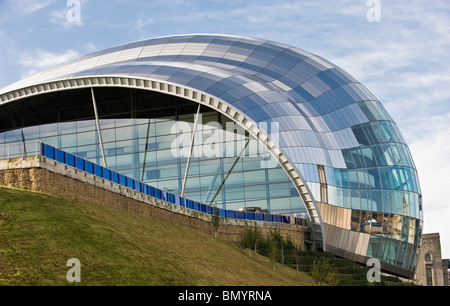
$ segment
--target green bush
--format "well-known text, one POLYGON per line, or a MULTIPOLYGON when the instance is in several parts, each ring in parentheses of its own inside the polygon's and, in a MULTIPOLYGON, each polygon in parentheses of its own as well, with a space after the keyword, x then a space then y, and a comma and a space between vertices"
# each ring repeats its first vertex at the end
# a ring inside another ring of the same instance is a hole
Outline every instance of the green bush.
POLYGON ((335 286, 339 284, 339 280, 336 277, 336 270, 332 263, 330 259, 325 257, 315 260, 313 265, 311 269, 311 275, 315 281, 317 285, 322 286, 335 286))
MULTIPOLYGON (((300 271, 308 273, 316 276, 318 284, 323 285, 358 286, 365 286, 369 285, 367 281, 367 271, 370 269, 349 259, 340 258, 329 252, 315 251, 305 251, 300 249, 295 246, 290 237, 283 237, 278 230, 271 230, 269 234, 264 236, 256 226, 252 227, 247 227, 241 235, 239 246, 243 249, 248 249, 253 250, 259 254, 270 258, 273 263, 278 262, 289 266, 300 271)), ((381 282, 372 284, 377 286, 410 285, 409 283, 405 283, 396 277, 382 275, 381 282)))

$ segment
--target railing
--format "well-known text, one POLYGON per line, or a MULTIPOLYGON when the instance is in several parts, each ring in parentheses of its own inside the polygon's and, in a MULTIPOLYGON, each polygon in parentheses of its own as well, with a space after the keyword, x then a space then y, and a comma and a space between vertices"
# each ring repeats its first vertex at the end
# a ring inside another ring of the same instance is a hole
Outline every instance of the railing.
MULTIPOLYGON (((120 185, 140 193, 183 207, 211 215, 214 214, 214 207, 210 205, 205 204, 182 197, 154 187, 114 171, 72 154, 39 141, 35 142, 29 142, 0 145, 0 160, 7 159, 24 158, 34 156, 40 156, 45 157, 66 165, 120 185)), ((218 215, 223 218, 284 223, 308 226, 308 219, 285 215, 257 212, 251 212, 235 210, 230 210, 221 208, 217 208, 218 215)))
POLYGON ((25 142, 5 144, 0 145, 0 160, 10 160, 20 158, 25 159, 26 157, 39 156, 41 152, 41 142, 37 141, 31 142, 25 142))

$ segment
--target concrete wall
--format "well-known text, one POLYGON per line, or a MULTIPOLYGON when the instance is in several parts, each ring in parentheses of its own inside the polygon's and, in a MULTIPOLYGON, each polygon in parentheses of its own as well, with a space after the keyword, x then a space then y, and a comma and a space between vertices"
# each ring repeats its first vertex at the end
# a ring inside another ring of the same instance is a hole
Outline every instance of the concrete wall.
MULTIPOLYGON (((0 161, 0 185, 41 192, 67 198, 74 199, 154 217, 167 221, 172 222, 202 231, 208 234, 214 235, 214 228, 211 222, 211 215, 186 208, 157 199, 95 176, 48 159, 36 157, 25 161, 21 160, 9 161, 0 161)), ((308 227, 299 225, 257 221, 248 221, 222 218, 217 237, 227 241, 239 241, 241 234, 247 226, 257 225, 263 234, 267 234, 276 227, 282 236, 290 236, 294 244, 305 250, 305 240, 310 236, 308 227)))

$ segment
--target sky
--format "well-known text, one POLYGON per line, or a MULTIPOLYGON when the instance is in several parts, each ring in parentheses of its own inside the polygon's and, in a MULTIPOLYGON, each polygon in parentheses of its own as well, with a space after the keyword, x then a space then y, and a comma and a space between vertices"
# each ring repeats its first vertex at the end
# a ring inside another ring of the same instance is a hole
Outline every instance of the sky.
POLYGON ((440 233, 443 258, 450 258, 450 200, 447 195, 450 188, 450 49, 450 0, 332 0, 291 0, 249 0, 243 1, 223 0, 0 0, 0 89, 31 74, 64 61, 95 51, 126 43, 155 37, 180 34, 209 33, 251 36, 280 42, 300 48, 323 57, 344 69, 368 88, 385 107, 399 127, 410 148, 418 173, 423 196, 424 220, 424 233, 440 233))

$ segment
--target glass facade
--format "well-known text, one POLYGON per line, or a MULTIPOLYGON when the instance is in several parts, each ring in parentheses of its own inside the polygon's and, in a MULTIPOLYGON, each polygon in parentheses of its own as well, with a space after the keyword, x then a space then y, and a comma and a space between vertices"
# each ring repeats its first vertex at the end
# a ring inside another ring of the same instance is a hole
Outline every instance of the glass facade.
POLYGON ((48 69, 14 84, 0 91, 0 143, 38 139, 101 164, 103 155, 92 105, 91 88, 95 88, 101 133, 107 166, 135 178, 204 203, 217 203, 232 209, 257 206, 272 212, 291 214, 308 214, 320 228, 328 249, 338 254, 362 261, 375 256, 401 273, 414 271, 421 243, 422 223, 422 200, 418 177, 409 149, 396 124, 382 105, 367 88, 342 69, 320 57, 298 48, 256 38, 221 35, 181 35, 140 41, 96 52, 48 69), (275 141, 275 146, 289 165, 271 159, 265 147, 257 142, 250 126, 242 123, 256 123, 262 134, 275 141), (230 132, 228 125, 232 128, 246 127, 243 132, 230 132), (199 103, 201 120, 195 123, 199 103), (191 153, 192 134, 195 128, 196 132, 191 153), (185 181, 186 164, 190 167, 185 181))
MULTIPOLYGON (((197 108, 193 102, 178 98, 174 98, 146 91, 103 88, 97 88, 95 93, 99 115, 99 121, 106 161, 108 168, 158 188, 179 195, 182 191, 189 155, 191 155, 184 196, 190 199, 207 204, 217 204, 224 208, 237 210, 246 207, 256 207, 273 212, 306 216, 306 209, 294 186, 284 171, 263 147, 241 127, 223 115, 206 107, 200 108, 192 154, 189 154, 197 108), (120 113, 115 107, 121 105, 120 113)), ((56 122, 19 128, 0 133, 0 144, 39 140, 98 164, 103 164, 103 156, 93 111, 82 112, 92 107, 88 90, 68 94, 71 98, 82 101, 70 106, 66 102, 67 96, 54 95, 39 104, 34 104, 31 111, 27 102, 17 103, 7 116, 19 122, 28 121, 21 115, 33 112, 34 117, 44 121, 48 109, 52 108, 52 118, 60 118, 56 122), (65 116, 78 113, 82 117, 73 121, 66 121, 65 116)))

